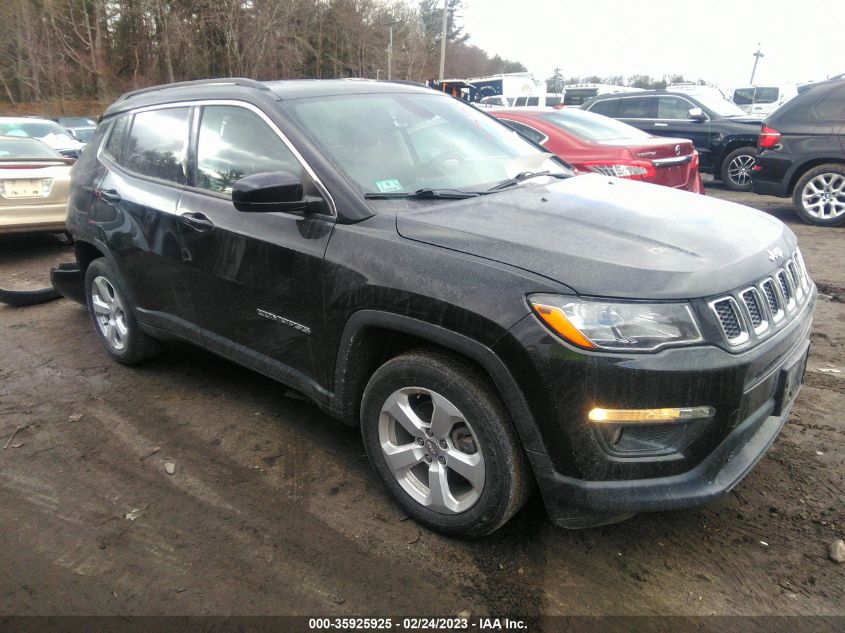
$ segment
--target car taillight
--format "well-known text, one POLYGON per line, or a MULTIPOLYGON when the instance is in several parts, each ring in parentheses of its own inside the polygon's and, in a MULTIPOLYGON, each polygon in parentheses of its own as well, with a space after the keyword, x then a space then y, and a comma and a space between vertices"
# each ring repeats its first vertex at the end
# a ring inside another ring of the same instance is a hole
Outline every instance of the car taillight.
POLYGON ((762 149, 774 148, 781 140, 781 133, 770 127, 764 125, 761 130, 761 131, 758 143, 758 147, 762 149))
POLYGON ((575 165, 585 170, 594 172, 609 176, 639 180, 646 180, 655 176, 656 173, 652 163, 645 161, 618 161, 588 161, 575 165))

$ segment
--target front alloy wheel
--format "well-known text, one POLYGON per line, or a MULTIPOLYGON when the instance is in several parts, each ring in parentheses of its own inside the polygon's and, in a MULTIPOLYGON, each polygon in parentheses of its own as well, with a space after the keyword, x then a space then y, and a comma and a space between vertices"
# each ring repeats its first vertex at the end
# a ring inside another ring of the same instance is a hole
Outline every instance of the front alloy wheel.
POLYGON ((397 482, 410 497, 426 508, 442 514, 458 514, 471 508, 478 500, 483 490, 485 478, 485 463, 476 438, 466 418, 457 407, 440 394, 427 389, 412 387, 397 390, 389 396, 382 407, 379 419, 379 441, 383 455, 397 482))
POLYGON ((361 429, 366 451, 375 471, 408 515, 430 528, 452 536, 479 537, 491 533, 506 522, 524 503, 534 486, 526 456, 506 409, 489 382, 475 365, 452 353, 426 350, 406 352, 384 363, 370 378, 363 394, 361 405, 361 429))

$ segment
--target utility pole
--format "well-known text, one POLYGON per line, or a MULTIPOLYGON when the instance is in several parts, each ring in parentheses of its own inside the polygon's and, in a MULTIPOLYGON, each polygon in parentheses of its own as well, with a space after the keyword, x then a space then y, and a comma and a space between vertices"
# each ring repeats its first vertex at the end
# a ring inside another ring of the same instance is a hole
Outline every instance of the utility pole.
POLYGON ((393 26, 402 20, 394 20, 388 23, 381 23, 382 26, 386 25, 389 26, 389 40, 388 47, 387 70, 387 79, 390 80, 392 79, 392 63, 393 41, 393 26))
POLYGON ((757 66, 760 58, 765 56, 760 50, 760 43, 758 43, 758 50, 752 55, 756 58, 753 67, 751 77, 749 84, 753 86, 757 66))
POLYGON ((444 0, 441 43, 440 57, 439 78, 441 82, 445 79, 444 75, 445 61, 445 52, 447 33, 448 7, 448 0, 444 0))

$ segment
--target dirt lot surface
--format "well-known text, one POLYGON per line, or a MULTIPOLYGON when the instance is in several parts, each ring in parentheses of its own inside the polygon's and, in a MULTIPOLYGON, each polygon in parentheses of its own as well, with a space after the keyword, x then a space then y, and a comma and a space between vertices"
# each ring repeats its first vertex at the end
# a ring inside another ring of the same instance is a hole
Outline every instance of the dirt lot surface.
MULTIPOLYGON (((821 289, 806 380, 786 429, 751 475, 723 500, 697 510, 642 515, 612 527, 568 532, 550 524, 537 497, 506 527, 487 539, 473 542, 450 540, 415 525, 390 499, 370 471, 358 433, 331 420, 307 402, 287 397, 285 387, 202 351, 177 345, 139 369, 113 364, 99 346, 84 308, 65 300, 27 308, 0 307, 0 448, 0 494, 0 614, 454 614, 468 609, 472 614, 845 614, 845 567, 828 560, 828 543, 845 534, 845 229, 818 229, 799 223, 786 200, 729 193, 711 185, 707 193, 756 206, 786 221, 799 237, 809 270, 821 289), (165 472, 165 462, 175 463, 175 474, 165 472)), ((0 238, 0 285, 9 289, 44 286, 49 265, 70 259, 72 250, 53 237, 0 238)))

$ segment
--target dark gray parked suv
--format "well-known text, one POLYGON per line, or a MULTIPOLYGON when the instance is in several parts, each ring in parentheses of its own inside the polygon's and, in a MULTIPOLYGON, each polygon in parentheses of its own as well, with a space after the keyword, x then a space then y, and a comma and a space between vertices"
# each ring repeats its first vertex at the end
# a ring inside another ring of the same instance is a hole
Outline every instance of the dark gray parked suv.
POLYGON ((172 338, 193 343, 291 386, 341 421, 359 427, 374 470, 405 510, 418 521, 448 534, 478 537, 509 520, 537 484, 554 522, 577 528, 617 521, 635 512, 687 507, 715 499, 735 486, 764 454, 786 420, 803 377, 816 294, 791 231, 777 219, 756 210, 694 194, 596 174, 574 175, 564 163, 469 104, 420 86, 368 81, 256 81, 232 79, 167 86, 128 94, 110 106, 73 171, 67 223, 76 241, 76 265, 54 270, 54 284, 86 304, 97 337, 107 353, 120 363, 140 363, 172 338))
POLYGON ((820 226, 839 226, 845 224, 845 79, 821 82, 810 86, 765 119, 761 133, 758 164, 754 167, 754 192, 766 195, 792 196, 797 213, 805 222, 820 226))

